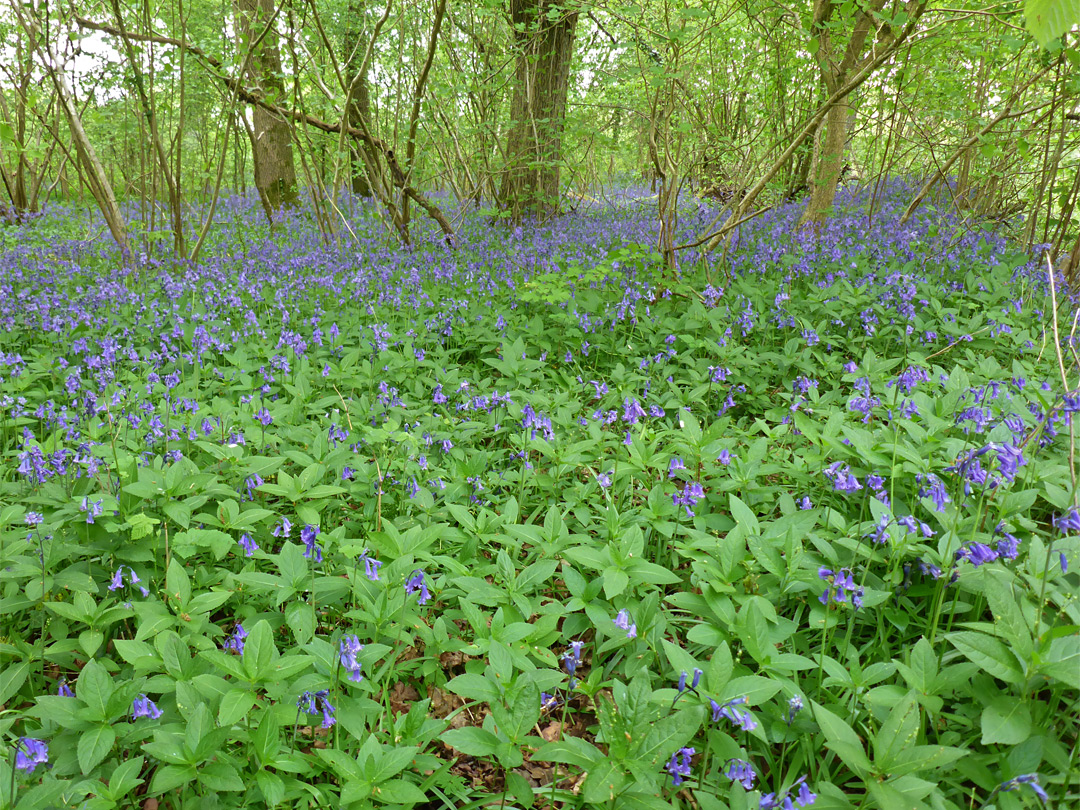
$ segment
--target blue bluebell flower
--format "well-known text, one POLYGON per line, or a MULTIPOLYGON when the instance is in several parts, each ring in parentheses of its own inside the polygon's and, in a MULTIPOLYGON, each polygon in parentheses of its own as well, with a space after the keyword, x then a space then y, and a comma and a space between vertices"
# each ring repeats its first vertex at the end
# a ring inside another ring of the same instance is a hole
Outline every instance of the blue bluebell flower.
POLYGON ((748 791, 753 789, 754 782, 757 775, 750 762, 740 759, 734 758, 728 761, 725 775, 729 780, 740 783, 744 789, 748 791))
POLYGON ((32 774, 39 764, 47 764, 48 758, 48 747, 46 742, 38 739, 27 737, 22 737, 15 741, 16 754, 15 769, 32 774))
POLYGON ((357 659, 358 654, 364 649, 364 645, 360 644, 358 636, 354 634, 344 636, 339 645, 339 659, 342 667, 348 671, 348 679, 354 682, 359 682, 363 679, 361 663, 357 659))
POLYGON ((685 747, 680 749, 672 755, 666 767, 667 772, 672 776, 672 782, 673 786, 681 785, 685 778, 691 776, 691 761, 695 752, 695 748, 685 747))
POLYGON ((625 608, 618 612, 616 617, 613 621, 616 627, 620 628, 626 632, 626 637, 631 639, 637 637, 637 628, 635 623, 631 621, 629 613, 625 608))
POLYGON ((156 705, 153 701, 148 698, 146 694, 141 694, 133 701, 131 716, 133 720, 143 717, 148 717, 152 719, 157 719, 161 717, 163 713, 156 705))
POLYGON ((429 591, 425 581, 425 576, 422 570, 416 569, 405 583, 404 588, 407 595, 411 595, 412 593, 419 592, 417 604, 422 605, 426 604, 430 597, 429 591))

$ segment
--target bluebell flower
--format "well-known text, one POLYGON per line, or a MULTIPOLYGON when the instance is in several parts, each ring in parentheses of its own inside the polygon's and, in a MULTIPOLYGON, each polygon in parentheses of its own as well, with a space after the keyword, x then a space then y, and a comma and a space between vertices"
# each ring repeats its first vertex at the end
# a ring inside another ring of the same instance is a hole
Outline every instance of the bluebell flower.
POLYGON ((623 420, 632 425, 637 423, 639 419, 646 416, 645 412, 642 408, 638 400, 634 398, 625 398, 624 403, 623 420))
POLYGON ((809 510, 813 508, 813 503, 808 496, 804 496, 798 503, 798 507, 802 510, 809 510))
POLYGON ((581 662, 584 643, 583 641, 573 641, 570 645, 569 649, 565 651, 561 657, 562 662, 567 671, 570 676, 569 685, 569 689, 573 689, 576 684, 576 671, 581 662))
POLYGON ((360 644, 358 636, 354 634, 343 636, 339 646, 339 659, 342 667, 348 671, 348 679, 354 682, 359 682, 363 679, 362 666, 356 656, 364 649, 364 645, 360 644))
POLYGON ((133 702, 131 715, 133 720, 143 717, 148 717, 152 719, 157 719, 161 717, 163 713, 146 694, 140 694, 133 702))
POLYGON ((317 542, 316 538, 320 531, 318 527, 307 523, 301 531, 301 539, 305 546, 304 557, 309 559, 313 558, 315 563, 320 563, 323 559, 322 551, 317 542))
POLYGON ((424 605, 430 599, 430 594, 425 581, 425 576, 423 571, 416 569, 405 583, 404 588, 407 596, 419 590, 418 605, 424 605))
POLYGON ((747 761, 735 758, 729 760, 727 769, 724 774, 729 780, 740 783, 744 789, 748 791, 753 789, 756 774, 751 764, 747 761))
POLYGON ((823 474, 832 481, 835 490, 845 492, 854 492, 862 489, 862 486, 856 477, 851 473, 849 465, 843 465, 839 462, 835 462, 824 470, 823 474))
POLYGON ((65 679, 61 679, 58 685, 57 695, 63 697, 73 697, 75 696, 65 679))
POLYGON ((821 566, 818 572, 819 579, 825 581, 830 585, 818 599, 822 604, 828 605, 831 601, 838 604, 847 602, 850 591, 852 605, 857 609, 861 607, 864 594, 864 589, 855 585, 850 569, 842 568, 835 571, 821 566))
POLYGON ((788 701, 788 712, 786 720, 787 724, 790 726, 797 714, 805 707, 802 699, 799 695, 795 695, 788 701))
POLYGON ((273 421, 272 417, 267 409, 264 407, 255 413, 253 418, 265 427, 270 425, 273 421))
POLYGON ((730 700, 724 704, 720 704, 710 698, 713 722, 717 722, 722 718, 727 720, 734 726, 750 732, 758 725, 750 713, 737 707, 745 704, 748 700, 744 696, 730 700))
POLYGON ((672 755, 670 760, 666 767, 667 772, 672 776, 674 786, 681 785, 685 778, 691 776, 691 761, 695 752, 694 748, 685 747, 680 749, 672 755))
POLYGON ((103 500, 91 501, 88 497, 84 497, 81 502, 79 510, 86 513, 86 524, 95 524, 94 518, 101 515, 103 511, 103 500))
POLYGON ((1063 535, 1067 535, 1080 533, 1080 511, 1077 507, 1073 507, 1064 514, 1057 518, 1056 523, 1059 530, 1063 535))
POLYGON ((223 643, 223 648, 227 651, 233 651, 239 655, 243 655, 244 645, 244 640, 248 635, 247 631, 243 628, 242 623, 237 622, 233 632, 223 643))
POLYGON ((365 576, 371 581, 379 581, 379 572, 382 562, 375 559, 369 555, 366 547, 360 554, 358 559, 364 562, 365 570, 365 576))
POLYGON ((298 700, 297 705, 299 711, 309 714, 316 714, 321 712, 323 716, 322 723, 322 728, 329 728, 335 724, 336 720, 334 716, 335 708, 328 700, 329 690, 320 690, 315 692, 305 691, 298 700))
POLYGON ((613 621, 616 627, 620 628, 626 632, 626 637, 631 639, 637 637, 637 629, 636 624, 631 621, 629 613, 625 608, 618 612, 616 617, 613 621))
POLYGON ((998 559, 999 555, 997 551, 980 542, 972 541, 963 546, 955 552, 955 557, 957 561, 967 559, 975 568, 980 566, 998 559))
POLYGON ((1005 782, 998 786, 997 791, 1004 792, 1010 792, 1018 789, 1022 786, 1028 786, 1042 802, 1048 801, 1049 797, 1046 791, 1041 785, 1039 781, 1039 774, 1035 773, 1030 773, 1015 777, 1005 782))
POLYGON ((599 485, 603 488, 607 488, 611 486, 612 482, 611 475, 607 473, 601 473, 597 475, 597 481, 599 485))
POLYGON ((731 454, 729 450, 725 448, 721 450, 717 458, 717 462, 725 466, 730 464, 732 459, 731 454))
POLYGON ((117 569, 112 578, 108 587, 108 591, 114 591, 124 587, 125 581, 124 570, 127 569, 127 578, 128 584, 138 587, 143 597, 149 597, 149 590, 143 585, 141 580, 130 566, 121 565, 117 569))
POLYGON ((43 740, 27 737, 22 737, 15 741, 16 754, 15 769, 32 774, 39 764, 47 764, 48 758, 48 746, 43 740))
POLYGON ((239 539, 238 544, 244 551, 246 557, 251 557, 259 547, 249 533, 243 533, 239 539))
POLYGON ((281 524, 272 530, 272 535, 275 537, 284 539, 289 537, 291 531, 292 525, 287 517, 283 517, 281 524))
POLYGON ((36 526, 42 523, 44 519, 42 514, 30 511, 25 514, 24 522, 28 525, 32 527, 36 526))
POLYGON ((686 468, 683 459, 679 457, 673 457, 669 463, 668 478, 672 479, 676 477, 675 473, 679 470, 685 470, 686 468))

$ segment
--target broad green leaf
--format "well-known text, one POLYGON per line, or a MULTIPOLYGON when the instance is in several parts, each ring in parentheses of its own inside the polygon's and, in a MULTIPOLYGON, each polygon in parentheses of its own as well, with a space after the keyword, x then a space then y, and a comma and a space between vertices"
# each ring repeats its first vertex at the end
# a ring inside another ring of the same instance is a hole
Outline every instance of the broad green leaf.
POLYGON ((98 725, 82 733, 77 744, 77 753, 81 772, 85 775, 89 774, 108 754, 116 739, 116 733, 110 725, 98 725))
POLYGON ((1032 728, 1031 712, 1026 701, 1013 696, 1000 695, 993 698, 983 711, 981 717, 981 726, 982 732, 981 741, 984 745, 993 744, 1015 745, 1024 741, 1030 736, 1032 728))
POLYGON ((1080 23, 1080 0, 1025 0, 1024 11, 1026 26, 1041 46, 1045 48, 1055 39, 1070 31, 1073 27, 1080 23))
POLYGON ((1002 641, 977 631, 958 631, 950 634, 946 637, 962 654, 989 674, 1008 683, 1019 685, 1024 682, 1024 675, 1014 655, 1002 641))
POLYGON ((481 757, 493 755, 499 743, 498 737, 484 729, 476 727, 464 727, 459 729, 452 729, 445 732, 440 736, 441 740, 451 747, 468 755, 481 757))

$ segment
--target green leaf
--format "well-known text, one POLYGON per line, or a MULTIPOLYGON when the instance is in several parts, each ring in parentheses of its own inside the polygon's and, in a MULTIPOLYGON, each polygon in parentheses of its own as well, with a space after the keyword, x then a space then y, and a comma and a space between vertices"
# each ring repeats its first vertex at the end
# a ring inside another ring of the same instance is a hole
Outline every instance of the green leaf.
POLYGON ((826 739, 826 746, 835 752, 852 771, 862 776, 873 772, 873 766, 866 754, 863 743, 853 729, 839 717, 815 702, 813 715, 817 721, 826 739))
POLYGON ((976 631, 962 631, 949 634, 946 638, 966 657, 994 677, 1011 684, 1020 685, 1024 683, 1024 675, 1015 657, 1006 645, 998 639, 976 631))
POLYGON ((105 721, 110 720, 107 709, 108 703, 114 689, 111 678, 101 663, 96 660, 91 660, 82 669, 76 683, 76 696, 83 701, 91 712, 94 720, 105 721))
POLYGON ((243 719, 254 705, 256 701, 255 695, 250 691, 242 689, 232 689, 223 696, 218 713, 218 722, 220 726, 225 727, 231 726, 243 719))
POLYGON ((154 794, 160 794, 174 789, 193 781, 197 778, 198 772, 194 766, 188 765, 164 765, 157 769, 151 781, 150 792, 154 794))
POLYGON ((145 759, 141 755, 123 762, 114 769, 108 781, 110 794, 113 799, 120 799, 136 787, 145 781, 139 777, 145 759))
POLYGON ((998 744, 1014 745, 1025 741, 1031 735, 1032 725, 1031 713, 1026 701, 1012 696, 1000 695, 993 698, 982 712, 981 721, 982 734, 981 741, 984 745, 997 743, 998 744))
POLYGON ((874 761, 882 773, 889 773, 891 765, 897 754, 908 747, 916 741, 921 725, 918 704, 915 691, 911 690, 894 706, 889 716, 879 729, 874 738, 874 761))
POLYGON ((383 803, 396 804, 416 804, 428 801, 428 797, 415 783, 402 779, 394 779, 375 786, 371 797, 383 803))
POLYGON ((476 727, 464 727, 459 729, 452 729, 443 733, 440 738, 445 743, 455 749, 471 756, 491 756, 495 751, 499 743, 498 737, 484 729, 476 727))
POLYGON ((500 692, 496 684, 484 676, 477 673, 465 673, 454 678, 448 682, 446 688, 451 692, 467 699, 484 702, 495 702, 501 699, 500 692))
POLYGON ((87 776, 108 754, 116 739, 116 733, 110 725, 98 725, 82 733, 77 744, 77 754, 81 772, 87 776))
POLYGON ((603 759, 605 755, 595 746, 582 738, 574 737, 567 737, 562 740, 548 743, 542 746, 531 757, 532 761, 561 763, 574 765, 585 771, 591 770, 595 764, 603 759))
POLYGON ((1024 7, 1026 27, 1042 47, 1047 47, 1052 41, 1066 33, 1080 22, 1080 0, 1027 0, 1024 7))
POLYGON ((243 791, 246 786, 237 769, 230 763, 221 761, 212 761, 199 767, 198 778, 199 782, 214 791, 243 791))
POLYGON ((244 668, 249 678, 253 679, 261 677, 266 677, 269 673, 269 667, 276 650, 274 643, 272 630, 266 620, 260 620, 249 633, 246 639, 242 657, 244 668))
POLYGON ((25 681, 30 670, 30 663, 27 659, 13 663, 5 668, 0 675, 0 704, 3 704, 19 690, 25 681))

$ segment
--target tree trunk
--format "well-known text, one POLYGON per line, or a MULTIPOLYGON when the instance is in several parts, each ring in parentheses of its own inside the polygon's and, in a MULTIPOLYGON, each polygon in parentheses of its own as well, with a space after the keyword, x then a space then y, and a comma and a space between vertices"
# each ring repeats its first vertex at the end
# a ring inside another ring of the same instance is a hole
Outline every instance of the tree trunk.
MULTIPOLYGON (((346 66, 346 80, 350 82, 352 91, 347 103, 347 120, 349 126, 357 129, 370 130, 370 90, 364 58, 367 44, 362 30, 363 0, 350 0, 348 12, 348 23, 345 35, 345 50, 348 55, 346 66), (362 69, 365 75, 357 75, 362 69)), ((359 150, 367 147, 354 139, 350 141, 350 171, 352 193, 364 197, 373 197, 373 192, 365 168, 365 164, 359 150)))
POLYGON ((810 185, 811 198, 801 220, 805 223, 819 223, 828 214, 833 205, 843 164, 844 151, 847 140, 847 128, 849 107, 845 100, 837 104, 829 110, 824 123, 824 136, 815 143, 810 185))
POLYGON ((515 87, 511 107, 511 127, 508 135, 507 162, 500 196, 513 221, 518 222, 527 214, 541 217, 558 209, 562 136, 567 100, 568 81, 578 11, 566 11, 552 0, 510 0, 510 13, 518 50, 515 87))
MULTIPOLYGON (((248 129, 252 149, 255 183, 272 219, 281 208, 294 206, 299 201, 292 148, 291 126, 287 120, 272 113, 263 107, 255 105, 252 111, 252 127, 248 129)), ((273 0, 237 0, 237 7, 241 40, 248 43, 265 33, 260 42, 254 43, 254 52, 249 62, 248 77, 263 96, 279 104, 284 102, 285 92, 276 33, 272 22, 276 14, 273 0)))

